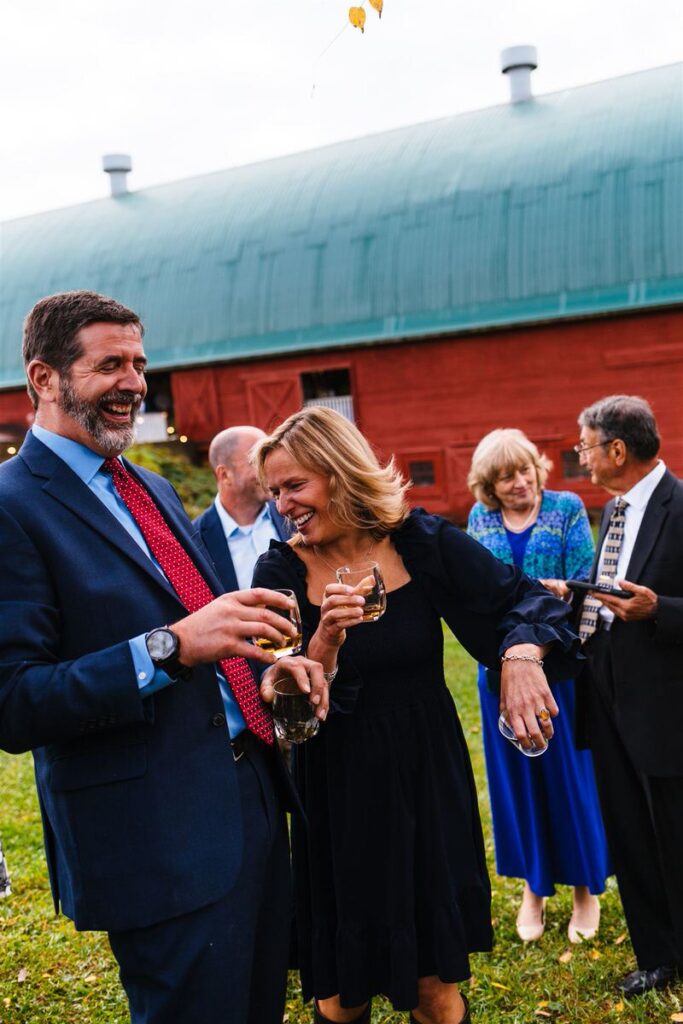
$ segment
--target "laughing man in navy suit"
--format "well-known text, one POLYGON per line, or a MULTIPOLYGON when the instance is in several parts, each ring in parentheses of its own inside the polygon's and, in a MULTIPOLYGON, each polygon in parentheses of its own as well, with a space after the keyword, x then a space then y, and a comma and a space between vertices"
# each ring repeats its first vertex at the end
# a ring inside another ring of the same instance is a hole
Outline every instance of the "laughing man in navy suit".
POLYGON ((212 558, 218 575, 227 592, 250 587, 256 559, 269 547, 271 540, 287 540, 291 532, 282 516, 278 513, 274 502, 269 502, 249 461, 249 453, 255 444, 265 436, 264 431, 252 426, 235 426, 222 431, 213 438, 209 450, 209 461, 216 477, 217 493, 214 503, 194 521, 201 531, 202 539, 212 558))
MULTIPOLYGON (((290 921, 288 843, 277 752, 269 722, 244 657, 269 663, 275 660, 246 641, 256 635, 278 638, 293 631, 288 621, 263 606, 287 607, 287 598, 264 589, 224 593, 207 553, 169 482, 120 458, 133 439, 135 416, 146 391, 142 326, 136 314, 115 301, 89 292, 70 292, 40 300, 26 319, 23 352, 36 421, 18 455, 0 466, 0 747, 14 754, 33 750, 50 878, 55 903, 80 929, 108 931, 135 1024, 282 1024, 290 921)), ((325 717, 328 697, 321 667, 306 659, 282 658, 276 671, 286 666, 325 717)))

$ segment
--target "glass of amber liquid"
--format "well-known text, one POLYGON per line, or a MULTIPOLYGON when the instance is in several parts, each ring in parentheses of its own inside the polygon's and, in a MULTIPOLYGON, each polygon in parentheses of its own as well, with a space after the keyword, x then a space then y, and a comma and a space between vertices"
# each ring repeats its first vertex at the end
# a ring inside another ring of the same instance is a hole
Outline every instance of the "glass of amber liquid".
POLYGON ((273 719, 276 736, 280 739, 296 744, 301 744, 317 734, 320 723, 315 714, 315 708, 310 702, 308 695, 300 691, 295 680, 289 676, 282 676, 274 681, 273 719))
POLYGON ((293 601, 293 605, 289 610, 269 605, 269 610, 284 618, 288 618, 296 629, 296 636, 283 635, 279 643, 268 638, 254 638, 254 644, 263 650, 273 654, 276 659, 300 653, 302 646, 302 631, 301 616, 296 596, 292 590, 276 588, 275 592, 283 594, 293 601))
POLYGON ((375 622, 383 615, 386 609, 386 590, 379 566, 374 561, 363 564, 341 567, 336 570, 336 577, 338 582, 352 587, 355 593, 365 598, 365 604, 363 610, 363 622, 375 622))

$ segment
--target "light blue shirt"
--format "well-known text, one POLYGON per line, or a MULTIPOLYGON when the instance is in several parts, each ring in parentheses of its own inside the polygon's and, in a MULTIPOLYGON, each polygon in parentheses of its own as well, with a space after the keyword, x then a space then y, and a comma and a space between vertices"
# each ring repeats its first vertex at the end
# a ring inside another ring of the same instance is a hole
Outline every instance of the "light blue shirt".
MULTIPOLYGON (((137 523, 115 488, 111 474, 102 471, 103 457, 77 442, 34 424, 31 429, 34 436, 66 463, 88 488, 107 508, 154 564, 163 576, 163 571, 152 554, 137 523)), ((162 669, 155 669, 146 647, 144 633, 129 641, 137 683, 142 697, 146 697, 174 682, 162 669)), ((230 736, 234 738, 245 728, 245 722, 225 677, 217 669, 217 676, 223 701, 230 736)))
POLYGON ((270 508, 266 503, 253 523, 245 526, 239 525, 225 509, 217 495, 214 503, 221 523, 232 560, 238 584, 238 589, 242 590, 250 588, 256 561, 261 554, 268 550, 272 539, 279 540, 280 538, 272 519, 270 508))

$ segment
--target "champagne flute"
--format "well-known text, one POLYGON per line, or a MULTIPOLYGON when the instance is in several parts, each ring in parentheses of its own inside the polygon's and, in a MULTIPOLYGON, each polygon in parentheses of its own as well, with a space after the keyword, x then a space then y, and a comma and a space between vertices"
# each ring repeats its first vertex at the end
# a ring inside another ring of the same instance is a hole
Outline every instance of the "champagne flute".
POLYGON ((355 594, 362 596, 365 600, 362 619, 363 622, 375 622, 383 615, 386 609, 386 590, 379 566, 375 561, 363 564, 341 567, 336 570, 336 577, 338 582, 352 587, 355 594))
POLYGON ((296 596, 292 590, 276 588, 275 592, 285 595, 293 602, 293 606, 288 609, 271 606, 267 609, 282 617, 289 619, 296 629, 296 635, 292 636, 284 634, 279 642, 266 638, 253 638, 254 644, 262 650, 273 654, 276 659, 299 654, 302 648, 302 629, 301 616, 296 596))

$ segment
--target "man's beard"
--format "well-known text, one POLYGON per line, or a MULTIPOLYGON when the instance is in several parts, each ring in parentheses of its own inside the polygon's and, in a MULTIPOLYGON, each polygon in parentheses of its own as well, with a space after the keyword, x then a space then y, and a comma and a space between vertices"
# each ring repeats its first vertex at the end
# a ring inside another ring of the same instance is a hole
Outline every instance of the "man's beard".
POLYGON ((59 398, 61 409, 84 429, 92 439, 99 451, 107 457, 116 457, 132 445, 135 436, 134 425, 137 414, 142 401, 142 396, 136 393, 114 389, 106 393, 95 403, 79 397, 69 379, 63 377, 60 381, 59 398), (130 423, 115 424, 104 422, 100 411, 103 405, 111 402, 132 403, 130 423))

